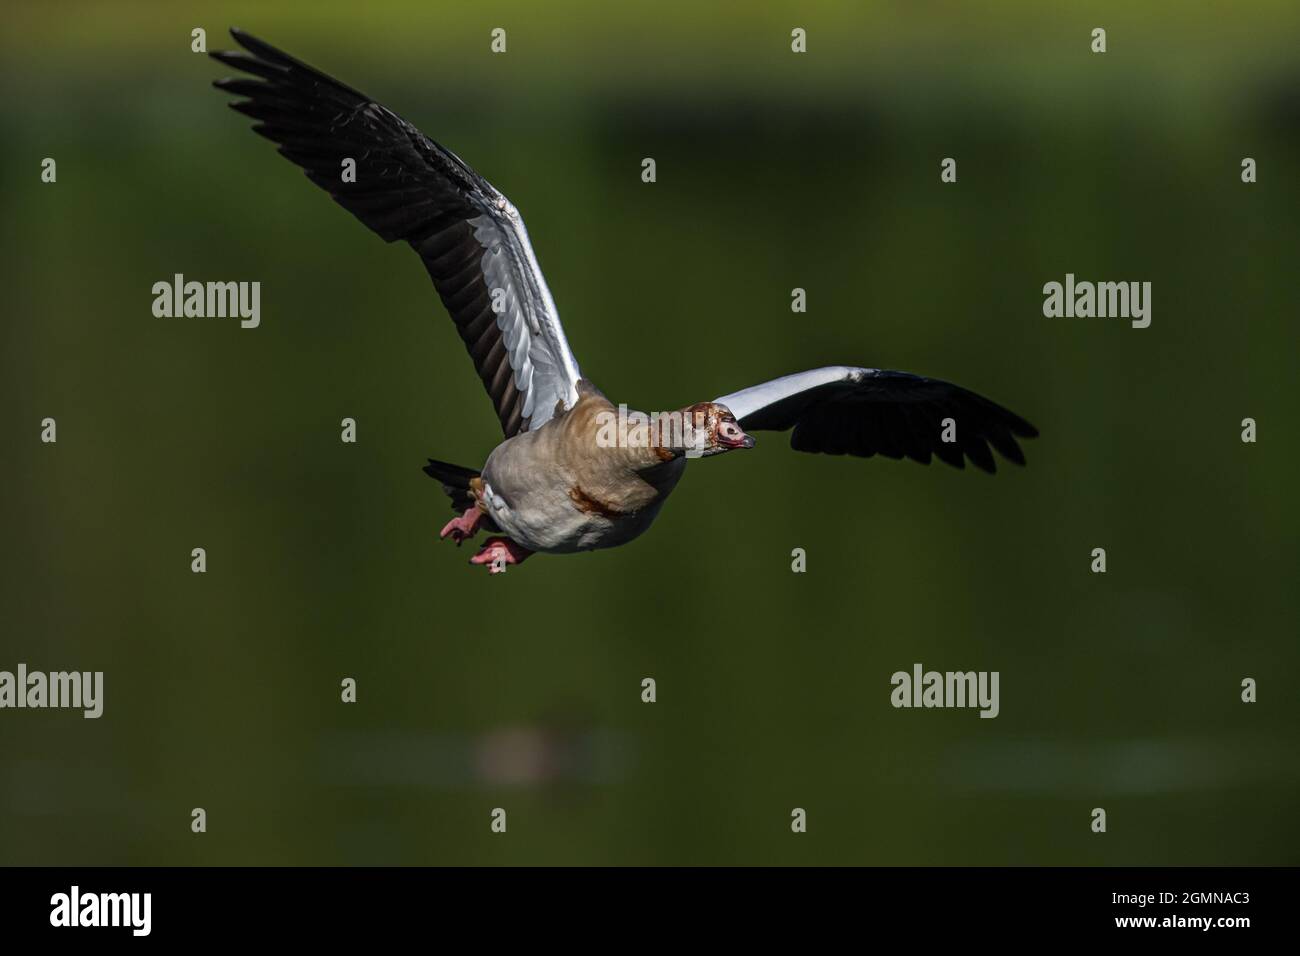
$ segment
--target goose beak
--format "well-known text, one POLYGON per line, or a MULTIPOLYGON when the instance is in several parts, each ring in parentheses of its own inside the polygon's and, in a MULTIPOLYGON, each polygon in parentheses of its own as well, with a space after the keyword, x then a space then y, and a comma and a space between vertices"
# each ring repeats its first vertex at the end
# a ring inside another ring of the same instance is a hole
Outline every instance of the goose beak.
POLYGON ((719 438, 719 442, 725 447, 729 449, 746 449, 753 448, 756 443, 754 437, 743 432, 739 438, 719 438))

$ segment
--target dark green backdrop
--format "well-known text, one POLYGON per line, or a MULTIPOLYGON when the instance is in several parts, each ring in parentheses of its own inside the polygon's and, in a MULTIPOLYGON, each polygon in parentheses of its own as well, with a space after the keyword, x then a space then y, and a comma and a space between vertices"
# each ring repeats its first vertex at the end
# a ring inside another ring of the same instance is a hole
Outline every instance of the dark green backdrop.
POLYGON ((1089 12, 1007 4, 655 3, 605 4, 16 4, 0 42, 3 295, 0 668, 105 670, 105 715, 0 710, 0 863, 1300 863, 1297 664, 1296 227, 1300 196, 1300 11, 1294 3, 1094 5, 1089 12), (196 25, 218 49, 233 22, 375 96, 471 162, 521 208, 583 370, 615 399, 648 409, 679 406, 791 371, 839 362, 901 368, 956 380, 1018 410, 1041 428, 1027 467, 990 476, 945 467, 796 455, 775 435, 753 452, 695 464, 653 531, 628 549, 566 558, 540 557, 496 580, 436 536, 448 506, 419 468, 428 455, 479 465, 500 435, 489 405, 417 258, 372 236, 257 137, 207 84, 228 71, 188 49, 196 25), (918 661, 931 668, 1001 671, 1001 715, 891 709, 889 675, 918 661), (1123 321, 1043 318, 1041 286, 1065 276, 1153 282, 1153 324, 1140 332, 1123 321), (196 279, 262 281, 262 324, 152 317, 150 285, 179 272, 196 279), (958 184, 938 182, 942 157, 958 158, 958 184), (359 703, 338 702, 342 677, 358 679, 359 703), (358 419, 359 443, 339 442, 341 417, 358 419), (489 54, 489 30, 507 29, 508 53, 489 54), (39 443, 43 417, 58 419, 58 444, 39 443), (508 809, 508 834, 490 834, 489 812, 508 809), (1241 157, 1258 160, 1259 183, 1240 182, 1241 157), (1089 573, 1092 548, 1108 549, 1108 573, 1089 573), (1088 51, 1094 26, 1107 28, 1109 53, 1088 51), (809 833, 789 832, 794 806, 808 809, 809 833), (794 26, 808 30, 808 54, 788 50, 794 26), (1109 812, 1107 834, 1089 832, 1092 807, 1109 812), (791 548, 808 550, 807 574, 790 573, 791 548), (1244 416, 1259 420, 1259 442, 1239 441, 1244 416), (1245 676, 1259 681, 1259 703, 1239 702, 1245 676), (808 289, 807 315, 788 308, 794 286, 808 289), (190 833, 192 807, 207 809, 208 833, 190 833), (640 703, 644 676, 658 680, 658 703, 640 703), (39 182, 45 156, 58 160, 57 184, 39 182), (644 156, 658 160, 658 183, 640 182, 644 156), (191 574, 190 549, 202 546, 210 570, 191 574))

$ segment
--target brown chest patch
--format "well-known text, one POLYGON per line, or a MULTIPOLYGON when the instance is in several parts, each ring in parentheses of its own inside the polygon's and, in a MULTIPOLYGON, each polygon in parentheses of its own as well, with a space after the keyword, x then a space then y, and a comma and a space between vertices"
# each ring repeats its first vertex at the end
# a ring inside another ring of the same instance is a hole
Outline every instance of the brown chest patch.
POLYGON ((623 516, 625 512, 586 493, 576 485, 569 489, 568 495, 578 509, 585 513, 594 514, 613 519, 623 516))

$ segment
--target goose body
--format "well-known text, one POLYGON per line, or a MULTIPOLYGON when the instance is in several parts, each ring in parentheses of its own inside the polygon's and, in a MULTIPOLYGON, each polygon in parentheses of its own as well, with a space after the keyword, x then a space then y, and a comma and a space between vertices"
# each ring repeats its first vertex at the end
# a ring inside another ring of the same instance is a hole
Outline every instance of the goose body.
POLYGON ((533 552, 566 553, 612 547, 630 541, 648 529, 685 470, 685 455, 663 459, 622 447, 600 447, 600 414, 617 415, 617 410, 603 395, 581 383, 578 402, 537 429, 521 433, 496 446, 483 468, 477 504, 507 537, 533 552))
POLYGON ((441 483, 458 514, 440 532, 459 544, 482 529, 498 532, 470 560, 497 573, 537 552, 568 553, 612 547, 631 541, 649 529, 691 460, 755 446, 752 430, 791 431, 795 450, 840 455, 906 457, 927 465, 934 457, 961 469, 967 460, 988 473, 997 470, 991 449, 1012 462, 1025 464, 1017 439, 1037 436, 1036 428, 1014 413, 958 385, 905 372, 853 366, 831 366, 795 373, 678 409, 648 430, 633 424, 579 370, 518 209, 460 158, 375 101, 245 32, 230 31, 243 50, 213 52, 212 57, 253 77, 218 80, 214 85, 241 98, 230 106, 255 120, 254 131, 278 144, 278 151, 386 242, 405 241, 422 260, 492 402, 504 434, 480 471, 431 459, 423 470, 441 483), (340 174, 351 162, 355 176, 340 174))

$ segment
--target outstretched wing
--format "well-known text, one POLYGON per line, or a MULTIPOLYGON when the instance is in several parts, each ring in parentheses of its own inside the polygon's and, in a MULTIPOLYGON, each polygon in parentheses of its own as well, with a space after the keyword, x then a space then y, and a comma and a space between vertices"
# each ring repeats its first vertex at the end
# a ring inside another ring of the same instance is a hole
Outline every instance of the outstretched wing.
POLYGON ((897 460, 906 456, 927 465, 933 456, 961 469, 967 457, 978 467, 991 473, 997 469, 989 445, 1010 461, 1023 465, 1026 460, 1016 438, 1037 437, 1037 429, 1022 418, 982 396, 950 383, 899 371, 834 366, 789 375, 718 398, 717 402, 728 407, 745 430, 793 431, 790 446, 801 451, 869 457, 877 453, 897 460), (945 431, 955 440, 944 442, 945 431))
POLYGON ((304 169, 308 177, 386 241, 406 240, 419 254, 460 334, 492 400, 506 436, 539 427, 553 416, 557 401, 569 408, 576 400, 580 374, 518 211, 504 196, 465 163, 380 104, 238 29, 230 33, 246 51, 214 51, 211 56, 256 78, 219 79, 214 86, 245 98, 229 106, 255 119, 254 131, 278 144, 281 154, 304 169), (344 162, 355 161, 355 181, 344 181, 344 162))

